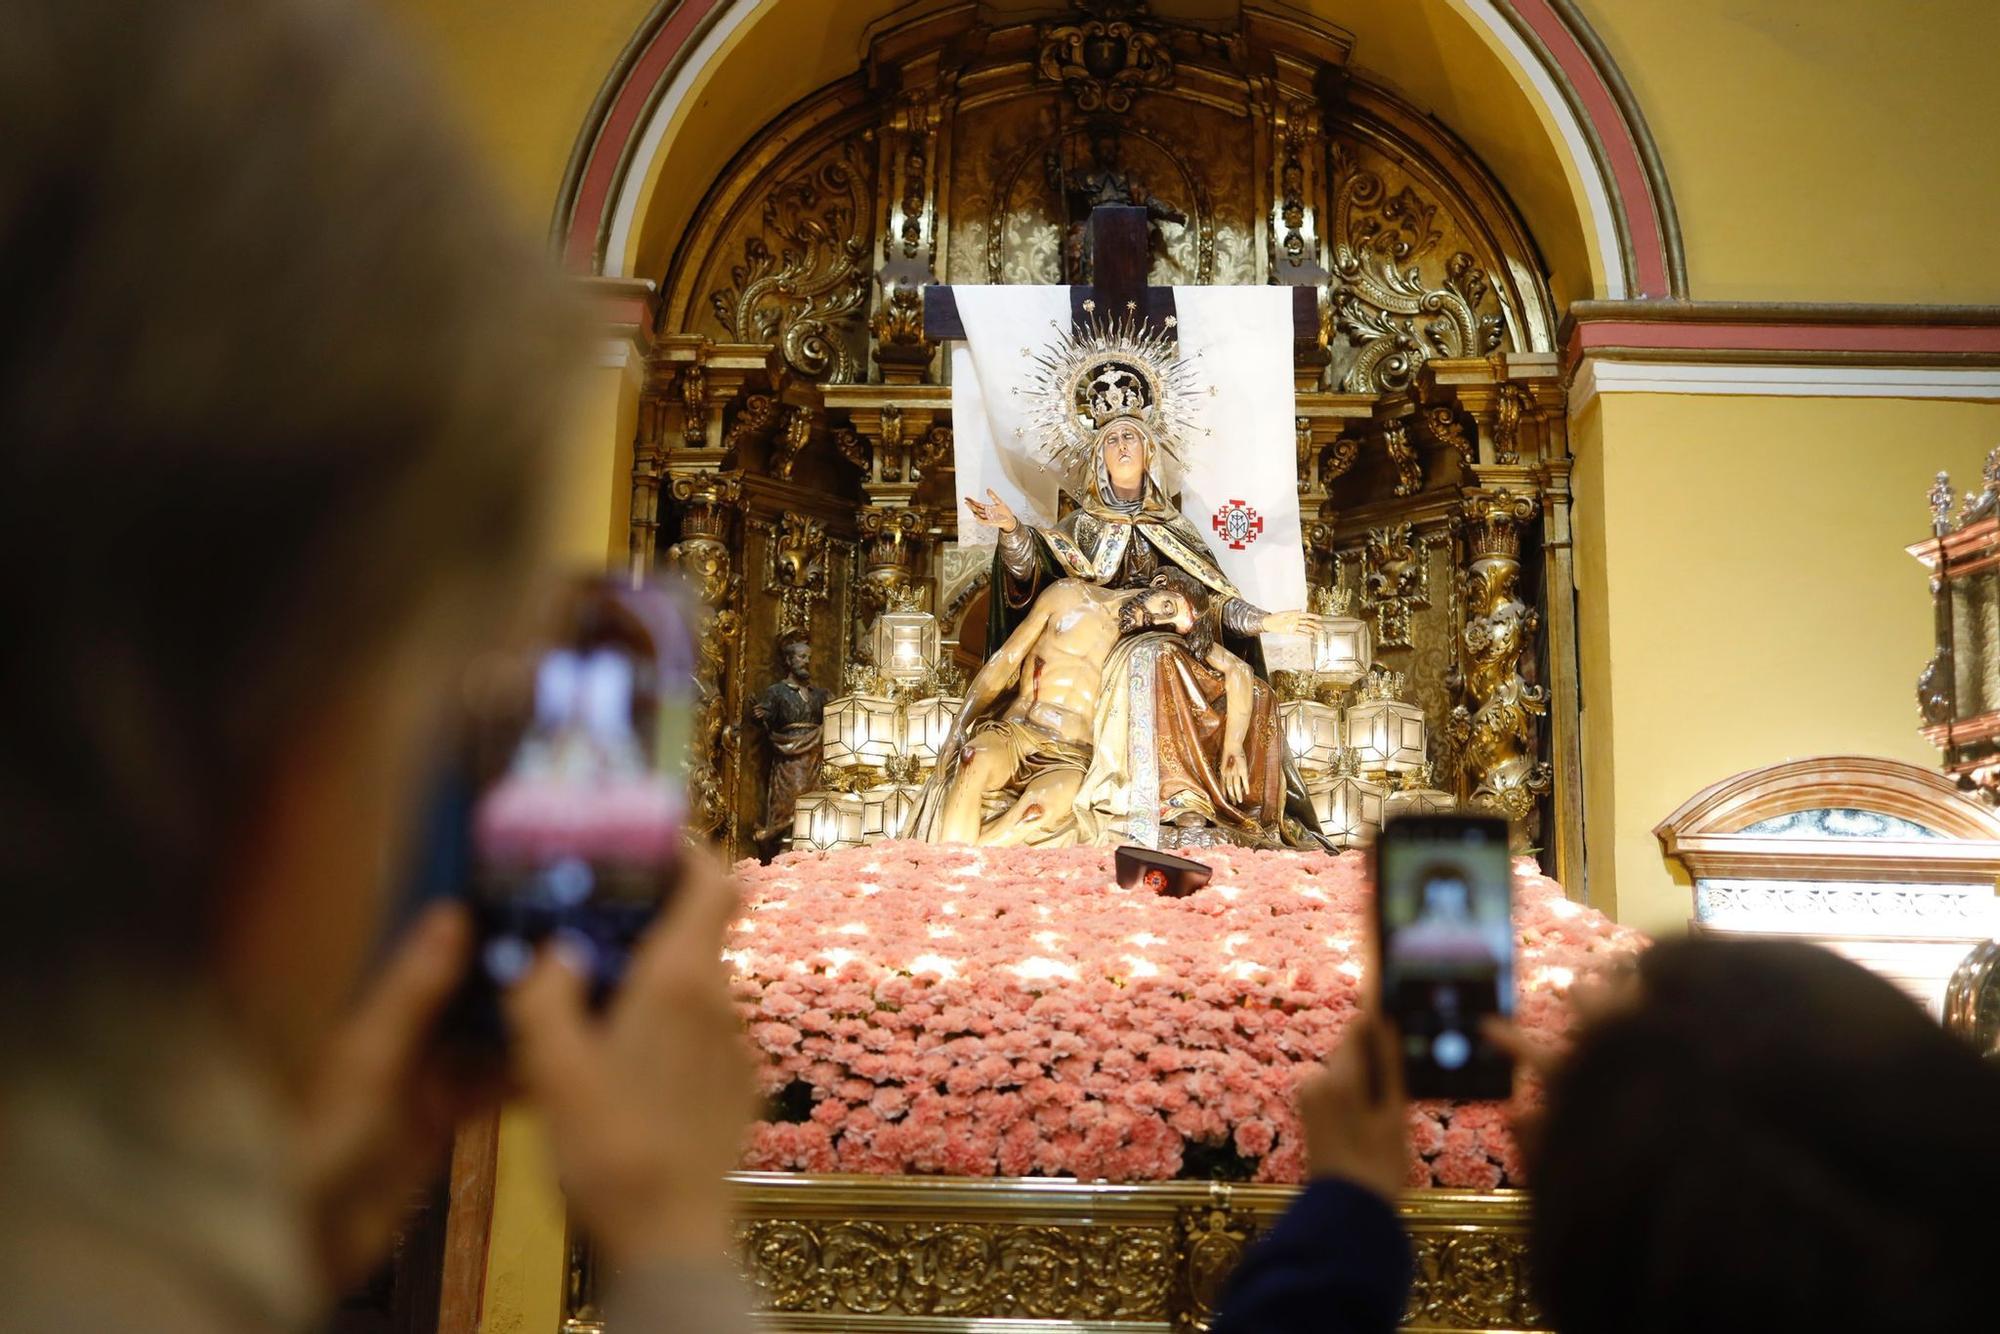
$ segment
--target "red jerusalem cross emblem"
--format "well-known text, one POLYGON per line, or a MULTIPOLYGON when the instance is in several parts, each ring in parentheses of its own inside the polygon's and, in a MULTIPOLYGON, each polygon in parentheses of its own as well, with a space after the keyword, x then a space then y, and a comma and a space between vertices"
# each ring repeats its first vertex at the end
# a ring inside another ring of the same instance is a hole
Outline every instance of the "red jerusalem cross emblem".
POLYGON ((1264 527, 1264 520, 1255 509, 1240 499, 1232 499, 1212 514, 1211 524, 1214 530, 1232 550, 1244 550, 1260 536, 1264 527))

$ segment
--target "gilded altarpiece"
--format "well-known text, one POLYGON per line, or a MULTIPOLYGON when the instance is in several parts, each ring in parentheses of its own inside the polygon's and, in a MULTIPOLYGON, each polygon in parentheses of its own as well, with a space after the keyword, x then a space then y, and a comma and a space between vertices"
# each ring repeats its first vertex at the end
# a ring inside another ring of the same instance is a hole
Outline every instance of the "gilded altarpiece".
MULTIPOLYGON (((1320 336, 1296 344, 1296 455, 1309 580, 1372 621, 1380 665, 1405 675, 1430 724, 1437 786, 1508 812, 1554 876, 1583 884, 1565 402, 1554 347, 1555 313, 1534 244, 1484 167, 1437 122, 1350 68, 1347 33, 1248 5, 1227 25, 1171 25, 1132 3, 1080 3, 1036 23, 962 4, 877 30, 855 71, 755 130, 707 195, 666 274, 634 453, 631 560, 638 570, 671 563, 695 573, 705 601, 696 816, 738 855, 760 817, 766 773, 748 702, 776 673, 780 639, 810 638, 813 681, 836 691, 874 616, 896 596, 936 610, 962 664, 980 660, 985 566, 956 553, 948 359, 924 337, 919 289, 926 283, 1088 282, 1090 257, 1078 224, 1092 201, 1143 202, 1151 214, 1151 283, 1277 283, 1315 288, 1320 336)), ((1118 1188, 1155 1230, 1133 1240, 1086 1231, 1094 1260, 1055 1235, 1021 1233, 1019 1183, 958 1183, 943 1215, 897 1214, 892 1184, 800 1181, 823 1214, 799 1214, 783 1182, 745 1180, 756 1218, 745 1240, 785 1328, 849 1328, 834 1313, 866 1314, 869 1328, 963 1328, 974 1319, 1078 1319, 1106 1328, 1193 1328, 1209 1290, 1187 1276, 1223 1252, 1185 1213, 1207 1198, 1195 1185, 1118 1188), (1140 1273, 1130 1311, 1024 1295, 1036 1265, 1071 1274, 1140 1273), (947 1262, 992 1269, 950 1296, 896 1286, 947 1262), (837 1240, 863 1269, 850 1283, 826 1257, 837 1240)), ((1434 1328, 1528 1328, 1518 1281, 1519 1205, 1501 1196, 1413 1204, 1441 1237, 1413 1323, 1434 1328)))

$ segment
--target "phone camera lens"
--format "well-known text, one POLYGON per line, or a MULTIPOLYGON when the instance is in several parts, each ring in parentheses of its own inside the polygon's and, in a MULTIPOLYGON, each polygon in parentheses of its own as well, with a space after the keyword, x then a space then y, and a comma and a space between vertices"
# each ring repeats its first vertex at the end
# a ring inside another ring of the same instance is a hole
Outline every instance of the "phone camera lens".
POLYGON ((557 904, 566 907, 576 906, 588 898, 592 888, 593 877, 589 865, 579 858, 568 857, 555 862, 546 873, 546 882, 550 895, 557 904))
POLYGON ((488 976, 498 985, 509 986, 518 981, 526 974, 533 962, 533 950, 517 936, 506 935, 493 938, 484 946, 484 962, 488 976))
POLYGON ((1441 1069, 1456 1070, 1464 1067, 1471 1057, 1471 1044, 1463 1033, 1452 1028, 1437 1035, 1432 1041, 1431 1052, 1434 1061, 1441 1069))

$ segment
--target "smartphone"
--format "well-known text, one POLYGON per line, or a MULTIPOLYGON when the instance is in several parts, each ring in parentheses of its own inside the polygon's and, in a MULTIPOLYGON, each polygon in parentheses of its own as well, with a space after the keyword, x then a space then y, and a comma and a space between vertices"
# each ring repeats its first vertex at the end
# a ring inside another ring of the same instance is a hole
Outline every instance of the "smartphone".
POLYGON ((1475 815, 1435 814, 1403 816, 1386 824, 1376 842, 1376 916, 1381 1004, 1400 1037, 1406 1091, 1411 1098, 1503 1099, 1512 1095, 1511 1059, 1479 1031, 1486 1016, 1512 1017, 1515 997, 1515 939, 1512 922, 1513 887, 1508 824, 1501 818, 1475 815))
POLYGON ((465 983, 446 1016, 444 1036, 456 1046, 489 1051, 505 1046, 501 994, 527 974, 543 946, 555 943, 586 970, 591 1004, 601 1006, 618 987, 638 937, 652 921, 673 881, 687 821, 687 759, 694 699, 694 643, 684 599, 673 587, 581 578, 548 592, 526 643, 480 657, 463 681, 458 744, 433 802, 423 874, 469 905, 477 949, 465 983))

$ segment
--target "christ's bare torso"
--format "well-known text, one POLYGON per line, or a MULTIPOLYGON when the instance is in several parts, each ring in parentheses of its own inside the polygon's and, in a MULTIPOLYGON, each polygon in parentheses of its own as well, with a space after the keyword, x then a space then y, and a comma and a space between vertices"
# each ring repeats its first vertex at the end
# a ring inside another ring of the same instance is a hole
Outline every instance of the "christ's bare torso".
POLYGON ((1091 739, 1093 719, 1101 687, 1103 665, 1119 636, 1118 607, 1134 595, 1130 590, 1110 590, 1067 579, 1051 587, 1043 596, 1051 600, 1047 623, 1022 664, 1016 697, 1003 716, 1025 723, 1046 734, 1088 745, 1091 739))

